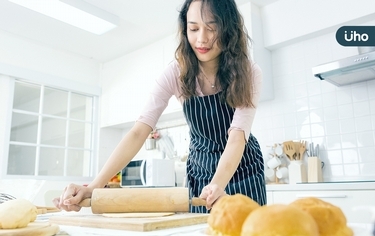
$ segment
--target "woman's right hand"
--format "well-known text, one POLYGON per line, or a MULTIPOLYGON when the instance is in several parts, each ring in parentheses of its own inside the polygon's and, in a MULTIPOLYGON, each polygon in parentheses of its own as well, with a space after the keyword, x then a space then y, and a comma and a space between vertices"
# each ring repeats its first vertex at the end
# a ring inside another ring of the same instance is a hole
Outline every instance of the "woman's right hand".
POLYGON ((77 205, 83 200, 91 197, 93 190, 93 188, 83 186, 74 184, 69 184, 64 190, 61 196, 57 198, 53 199, 53 202, 56 207, 62 210, 69 211, 80 211, 81 207, 81 206, 77 205))

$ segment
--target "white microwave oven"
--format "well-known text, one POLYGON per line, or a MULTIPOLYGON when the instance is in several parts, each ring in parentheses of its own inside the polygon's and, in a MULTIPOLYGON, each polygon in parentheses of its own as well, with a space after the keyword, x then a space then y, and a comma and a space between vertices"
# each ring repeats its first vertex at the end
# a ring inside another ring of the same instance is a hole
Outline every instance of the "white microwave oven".
POLYGON ((121 187, 138 186, 163 186, 168 187, 176 185, 175 162, 174 160, 164 159, 151 159, 137 160, 131 161, 126 167, 122 169, 120 183, 121 181, 121 187))

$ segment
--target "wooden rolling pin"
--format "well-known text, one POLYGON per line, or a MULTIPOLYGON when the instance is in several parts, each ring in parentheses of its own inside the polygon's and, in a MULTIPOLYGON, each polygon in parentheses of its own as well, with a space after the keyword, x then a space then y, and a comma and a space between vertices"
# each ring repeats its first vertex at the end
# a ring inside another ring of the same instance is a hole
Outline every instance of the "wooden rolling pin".
POLYGON ((157 187, 152 187, 150 188, 102 188, 94 189, 91 198, 83 200, 79 205, 83 207, 91 207, 93 213, 116 213, 139 212, 189 212, 189 205, 198 206, 206 206, 206 201, 199 198, 195 198, 189 199, 189 193, 188 188, 178 187, 161 188, 157 187))

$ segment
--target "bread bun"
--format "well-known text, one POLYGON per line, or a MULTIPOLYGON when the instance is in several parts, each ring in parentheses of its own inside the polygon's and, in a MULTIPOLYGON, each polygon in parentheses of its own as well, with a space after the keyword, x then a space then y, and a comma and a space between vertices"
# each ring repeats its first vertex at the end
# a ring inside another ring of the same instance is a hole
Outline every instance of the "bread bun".
POLYGON ((254 210, 246 219, 243 224, 241 236, 273 236, 277 235, 282 236, 319 236, 318 227, 313 217, 306 212, 292 205, 276 204, 271 205, 263 206, 259 208, 254 210))
POLYGON ((310 214, 315 220, 318 226, 319 230, 321 236, 352 236, 353 232, 347 225, 347 221, 345 216, 340 208, 333 205, 332 204, 317 198, 310 197, 308 198, 302 198, 296 200, 290 204, 303 210, 310 214))
POLYGON ((221 235, 240 236, 243 222, 251 212, 255 209, 261 207, 258 203, 246 196, 241 194, 237 194, 233 195, 227 195, 220 198, 213 206, 207 221, 209 226, 209 235, 221 235))

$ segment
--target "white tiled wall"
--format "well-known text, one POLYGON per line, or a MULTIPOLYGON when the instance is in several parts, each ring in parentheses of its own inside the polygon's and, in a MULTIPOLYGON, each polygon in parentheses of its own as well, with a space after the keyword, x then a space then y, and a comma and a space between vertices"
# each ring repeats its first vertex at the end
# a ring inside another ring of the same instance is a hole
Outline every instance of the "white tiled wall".
MULTIPOLYGON (((358 54, 357 48, 340 46, 336 41, 334 32, 328 34, 281 48, 272 52, 273 76, 275 95, 275 100, 260 103, 252 131, 260 143, 264 154, 268 153, 267 146, 289 140, 305 140, 320 145, 320 155, 325 164, 323 173, 325 181, 334 180, 360 180, 375 179, 375 80, 342 87, 337 87, 325 81, 321 81, 312 75, 311 68, 316 65, 358 54)), ((369 22, 365 25, 375 25, 375 22, 369 22)))

